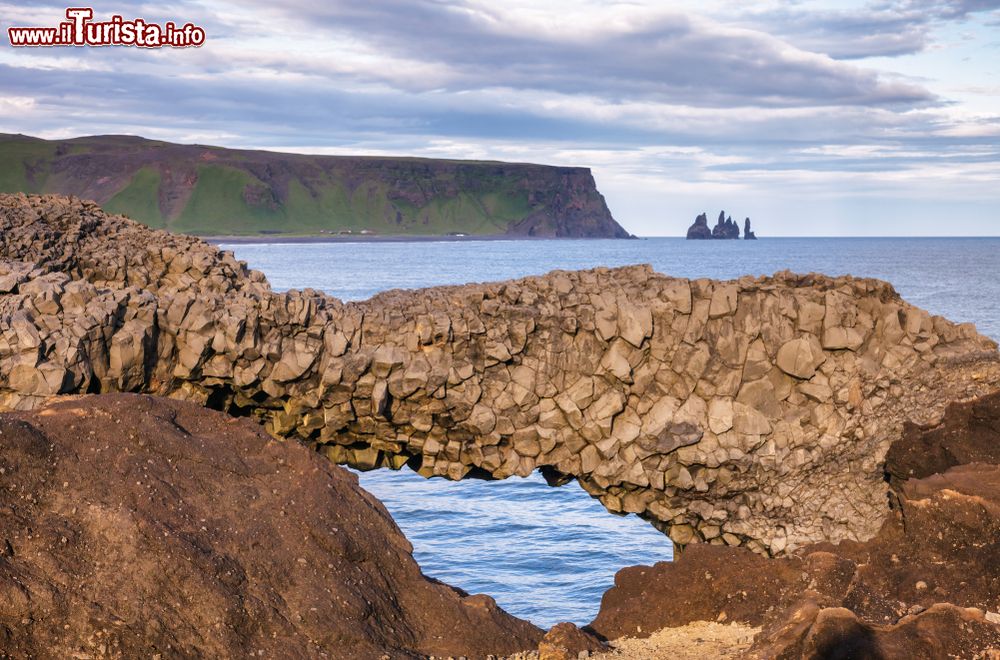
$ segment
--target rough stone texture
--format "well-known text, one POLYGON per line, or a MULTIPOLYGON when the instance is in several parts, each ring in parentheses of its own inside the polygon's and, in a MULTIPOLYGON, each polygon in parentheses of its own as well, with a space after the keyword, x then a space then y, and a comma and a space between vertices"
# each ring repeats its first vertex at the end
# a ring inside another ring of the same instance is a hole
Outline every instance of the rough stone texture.
POLYGON ((787 274, 725 282, 668 278, 645 266, 561 273, 501 283, 383 293, 366 302, 346 304, 314 291, 273 293, 261 274, 197 239, 155 232, 121 217, 107 217, 93 204, 64 198, 5 195, 0 204, 0 407, 32 408, 54 394, 127 390, 167 395, 262 419, 271 433, 316 445, 332 460, 364 468, 409 466, 425 476, 503 478, 540 469, 553 484, 574 478, 612 512, 638 514, 669 534, 679 546, 701 541, 778 554, 815 542, 874 537, 889 513, 882 461, 906 421, 934 422, 947 402, 980 394, 1000 379, 995 343, 977 334, 972 324, 957 325, 910 306, 884 281, 787 274))
POLYGON ((824 658, 833 657, 896 658, 983 657, 991 649, 1000 650, 1000 513, 1000 464, 995 451, 1000 442, 1000 396, 1000 392, 973 402, 951 405, 940 424, 921 427, 909 425, 903 438, 892 446, 886 470, 895 470, 892 495, 894 510, 877 536, 866 542, 819 543, 782 558, 765 558, 741 548, 695 546, 674 562, 623 569, 616 577, 615 586, 605 594, 600 613, 590 627, 604 638, 648 635, 665 627, 672 628, 698 621, 732 621, 764 628, 748 657, 773 658, 824 658), (960 463, 941 466, 941 455, 959 457, 960 463), (899 476, 903 466, 916 477, 899 476))
POLYGON ((797 659, 820 660, 835 658, 874 660, 901 658, 981 658, 993 660, 1000 653, 1000 626, 987 620, 981 610, 960 608, 946 603, 936 604, 925 611, 904 617, 894 624, 881 626, 864 623, 847 608, 831 608, 821 609, 810 603, 805 603, 791 614, 785 627, 774 631, 763 631, 764 641, 748 651, 743 657, 748 659, 789 660, 797 659))
POLYGON ((612 650, 589 656, 594 660, 735 660, 751 647, 754 638, 760 629, 734 623, 724 624, 713 622, 697 622, 680 627, 664 629, 648 637, 640 638, 624 638, 614 641, 612 650))
POLYGON ((538 649, 539 660, 577 660, 581 653, 588 654, 601 651, 606 649, 606 645, 591 634, 580 629, 572 623, 567 622, 554 625, 546 634, 540 643, 538 649))
POLYGON ((924 426, 908 424, 901 439, 893 444, 887 454, 885 469, 893 485, 900 486, 907 479, 920 479, 944 472, 950 468, 971 463, 986 463, 1000 465, 1000 393, 963 403, 956 403, 949 406, 946 414, 939 424, 924 426))
POLYGON ((241 657, 416 658, 431 655, 480 658, 535 648, 543 633, 527 622, 508 616, 487 596, 469 596, 422 575, 408 543, 381 504, 358 486, 357 478, 299 444, 271 438, 258 425, 188 403, 141 395, 116 394, 63 400, 37 411, 0 414, 0 473, 0 655, 8 657, 90 658, 95 657, 241 657))

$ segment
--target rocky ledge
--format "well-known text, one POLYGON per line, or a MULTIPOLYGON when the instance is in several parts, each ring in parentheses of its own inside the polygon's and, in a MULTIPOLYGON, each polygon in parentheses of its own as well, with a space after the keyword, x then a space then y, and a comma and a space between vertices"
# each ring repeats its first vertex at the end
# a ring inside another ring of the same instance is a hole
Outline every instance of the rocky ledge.
POLYGON ((1000 378, 996 344, 967 324, 955 324, 907 304, 885 281, 788 274, 723 282, 670 278, 643 267, 555 273, 511 282, 385 293, 365 302, 348 304, 313 291, 272 292, 261 274, 197 239, 154 231, 77 199, 0 195, 0 406, 29 410, 57 394, 133 391, 165 395, 260 419, 272 434, 315 445, 332 460, 366 469, 408 466, 425 476, 503 478, 539 470, 555 485, 574 479, 612 512, 638 514, 669 534, 679 548, 695 542, 747 547, 761 554, 779 554, 821 541, 870 540, 891 513, 883 468, 886 452, 908 422, 934 422, 949 402, 986 393, 1000 378))
POLYGON ((949 408, 941 423, 924 427, 909 425, 888 453, 886 470, 894 509, 877 536, 866 543, 817 544, 780 558, 766 558, 742 548, 694 545, 675 562, 624 569, 604 597, 599 615, 585 630, 561 623, 546 633, 501 611, 488 596, 470 596, 422 576, 408 544, 380 504, 358 487, 356 478, 298 443, 273 439, 256 424, 183 402, 130 394, 66 397, 32 412, 0 413, 1 465, 5 488, 0 489, 0 652, 6 657, 308 657, 353 658, 498 657, 575 660, 582 651, 596 658, 704 657, 737 658, 993 658, 1000 642, 1000 502, 1000 393, 949 408))
POLYGON ((600 612, 590 628, 604 638, 643 637, 685 627, 696 621, 727 622, 761 629, 751 648, 737 655, 747 658, 996 658, 1000 652, 1000 476, 1000 392, 981 399, 951 406, 941 422, 927 426, 907 425, 902 438, 891 446, 886 463, 886 479, 890 482, 893 511, 878 534, 870 541, 813 545, 782 558, 765 558, 740 548, 693 546, 677 562, 627 568, 617 574, 614 587, 605 594, 600 612))
POLYGON ((506 614, 488 596, 471 596, 424 577, 411 555, 411 547, 380 503, 358 486, 357 478, 298 443, 274 440, 257 425, 188 403, 146 396, 117 394, 64 400, 29 413, 0 413, 0 469, 4 486, 0 491, 0 654, 4 657, 102 658, 181 657, 413 658, 504 655, 535 648, 543 631, 506 614))

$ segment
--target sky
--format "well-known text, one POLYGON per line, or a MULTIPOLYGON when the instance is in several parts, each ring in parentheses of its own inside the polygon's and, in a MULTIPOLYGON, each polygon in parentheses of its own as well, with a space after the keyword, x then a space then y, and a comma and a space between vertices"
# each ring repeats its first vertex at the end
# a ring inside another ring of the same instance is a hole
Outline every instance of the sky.
POLYGON ((96 20, 121 16, 201 25, 208 35, 204 47, 187 49, 89 48, 11 48, 5 39, 8 25, 54 26, 63 19, 66 4, 23 0, 0 4, 0 132, 59 138, 99 134, 133 134, 178 142, 323 154, 369 154, 503 160, 590 167, 617 221, 638 236, 681 235, 699 212, 752 218, 758 235, 1000 235, 1000 0, 740 1, 613 2, 512 0, 306 0, 218 2, 176 0, 158 4, 109 2, 94 6, 96 20))

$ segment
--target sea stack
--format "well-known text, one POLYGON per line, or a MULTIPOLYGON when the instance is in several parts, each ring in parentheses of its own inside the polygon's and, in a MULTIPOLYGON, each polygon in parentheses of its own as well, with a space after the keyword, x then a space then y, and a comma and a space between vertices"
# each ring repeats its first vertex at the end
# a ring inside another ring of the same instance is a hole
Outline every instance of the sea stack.
POLYGON ((695 221, 689 228, 687 232, 687 239, 740 239, 740 233, 739 225, 729 215, 728 217, 723 210, 719 215, 715 227, 709 230, 707 219, 707 214, 703 213, 697 216, 695 221))
POLYGON ((744 229, 744 240, 756 240, 757 238, 755 234, 751 229, 751 222, 748 216, 745 220, 744 229))
POLYGON ((721 211, 716 225, 712 231, 712 238, 717 239, 739 239, 740 235, 738 226, 731 218, 726 216, 724 211, 721 211))
POLYGON ((703 213, 696 217, 694 224, 687 230, 687 239, 694 240, 712 239, 713 235, 712 230, 708 228, 707 218, 707 214, 703 213))

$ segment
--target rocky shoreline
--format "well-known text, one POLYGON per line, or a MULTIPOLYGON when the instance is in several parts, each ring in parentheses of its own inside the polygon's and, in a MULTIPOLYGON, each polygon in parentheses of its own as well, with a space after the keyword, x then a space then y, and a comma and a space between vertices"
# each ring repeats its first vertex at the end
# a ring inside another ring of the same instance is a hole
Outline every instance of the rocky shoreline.
POLYGON ((622 569, 586 632, 564 623, 547 633, 504 613, 487 596, 469 596, 420 575, 409 545, 379 503, 358 487, 356 479, 298 443, 275 440, 254 424, 188 403, 147 396, 120 394, 60 398, 34 412, 0 413, 4 489, 0 491, 0 591, 0 647, 6 655, 133 657, 137 655, 295 655, 299 657, 492 657, 572 659, 584 651, 596 658, 678 657, 681 650, 744 658, 826 658, 833 649, 853 649, 851 657, 982 657, 1000 646, 1000 546, 990 540, 1000 537, 1000 394, 952 406, 941 422, 928 428, 911 425, 891 451, 885 468, 893 485, 894 510, 878 535, 868 543, 819 544, 783 558, 765 558, 741 548, 695 544, 675 562, 622 569))
POLYGON ((939 423, 926 426, 908 425, 901 439, 892 445, 884 466, 891 489, 892 513, 877 535, 869 541, 818 544, 783 558, 761 559, 741 549, 693 546, 676 562, 624 569, 616 576, 616 586, 605 594, 600 613, 590 627, 605 637, 638 636, 699 621, 735 621, 763 628, 746 658, 822 658, 826 657, 895 658, 993 657, 986 652, 1000 650, 1000 514, 1000 393, 983 398, 952 405, 939 423))
POLYGON ((532 650, 546 660, 613 651, 604 642, 707 622, 738 625, 733 653, 751 657, 828 657, 831 648, 855 648, 859 657, 972 657, 1000 647, 1000 557, 994 540, 1000 530, 1000 403, 1000 365, 994 341, 907 304, 884 281, 788 274, 726 282, 669 279, 644 267, 553 274, 511 282, 382 294, 367 302, 346 304, 313 291, 273 293, 261 274, 197 239, 155 232, 77 199, 0 194, 0 404, 8 490, 2 491, 0 649, 15 655, 57 650, 101 656, 278 653, 319 657, 499 656, 532 650), (566 624, 544 632, 501 611, 488 597, 470 597, 422 577, 406 542, 379 504, 325 457, 365 469, 411 467, 425 476, 505 478, 541 470, 554 486, 574 479, 612 512, 639 514, 670 535, 683 552, 677 562, 622 570, 587 630, 566 624))

